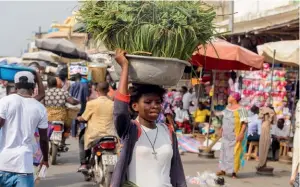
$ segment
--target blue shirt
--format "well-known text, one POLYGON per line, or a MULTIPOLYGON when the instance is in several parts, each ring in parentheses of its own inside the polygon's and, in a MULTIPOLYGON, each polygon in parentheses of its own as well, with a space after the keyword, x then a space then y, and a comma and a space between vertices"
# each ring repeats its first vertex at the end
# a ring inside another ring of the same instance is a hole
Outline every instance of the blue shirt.
POLYGON ((261 125, 262 121, 263 120, 259 119, 258 114, 255 114, 249 117, 248 118, 248 136, 252 134, 255 134, 256 133, 260 135, 261 133, 261 125))

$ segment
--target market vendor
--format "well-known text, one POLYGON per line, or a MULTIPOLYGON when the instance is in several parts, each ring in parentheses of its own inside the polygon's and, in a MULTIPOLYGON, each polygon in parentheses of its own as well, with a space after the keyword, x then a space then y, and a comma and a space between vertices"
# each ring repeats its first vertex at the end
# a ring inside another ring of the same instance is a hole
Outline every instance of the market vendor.
POLYGON ((289 134, 290 126, 286 125, 283 124, 285 124, 285 120, 283 118, 279 118, 277 122, 277 125, 274 126, 272 130, 273 130, 272 135, 272 152, 273 160, 276 161, 276 153, 277 151, 280 147, 280 142, 283 141, 288 141, 289 139, 289 134))
POLYGON ((191 132, 191 128, 190 125, 191 125, 189 121, 190 121, 189 113, 187 109, 184 109, 183 104, 184 106, 183 102, 179 102, 179 104, 177 108, 176 108, 174 112, 175 114, 175 123, 177 124, 178 128, 182 129, 184 133, 189 133, 191 132))
POLYGON ((196 125, 199 129, 200 134, 202 132, 202 128, 206 125, 204 123, 208 122, 207 121, 207 119, 210 115, 210 111, 204 107, 206 106, 201 102, 199 102, 198 107, 198 108, 195 112, 193 116, 194 118, 194 125, 196 125))

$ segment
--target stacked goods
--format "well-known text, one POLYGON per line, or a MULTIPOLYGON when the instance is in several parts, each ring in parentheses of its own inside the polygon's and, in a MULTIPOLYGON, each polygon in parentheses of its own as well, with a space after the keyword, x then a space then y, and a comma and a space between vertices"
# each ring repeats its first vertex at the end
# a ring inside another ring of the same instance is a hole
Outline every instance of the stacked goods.
POLYGON ((130 54, 145 54, 157 57, 163 57, 176 58, 186 60, 190 57, 199 44, 205 44, 210 41, 215 34, 215 28, 212 22, 216 15, 213 8, 201 2, 195 1, 85 1, 79 10, 80 21, 86 25, 88 32, 92 35, 95 40, 103 41, 107 49, 113 51, 117 48, 121 48, 125 50, 130 54))
POLYGON ((287 100, 286 96, 287 94, 285 86, 287 84, 285 76, 286 72, 284 69, 278 69, 274 70, 273 74, 273 78, 272 77, 272 73, 269 64, 264 64, 263 70, 261 71, 245 72, 243 80, 242 102, 247 107, 245 108, 250 109, 254 104, 259 107, 269 105, 267 104, 272 101, 268 100, 271 96, 274 108, 277 114, 281 115, 284 107, 284 100, 287 100), (273 79, 273 84, 271 80, 271 79, 273 79), (271 82, 273 85, 271 87, 271 82))
POLYGON ((229 88, 228 81, 229 78, 226 72, 219 72, 216 74, 216 78, 214 92, 214 107, 215 105, 218 109, 219 107, 217 106, 225 106, 226 102, 227 104, 228 92, 228 86, 229 88))

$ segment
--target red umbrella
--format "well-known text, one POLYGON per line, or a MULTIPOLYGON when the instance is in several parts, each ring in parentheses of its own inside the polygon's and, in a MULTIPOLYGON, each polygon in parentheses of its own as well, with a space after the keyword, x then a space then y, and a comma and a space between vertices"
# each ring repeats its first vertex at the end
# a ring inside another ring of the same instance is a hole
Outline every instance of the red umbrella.
POLYGON ((198 51, 194 52, 193 57, 192 55, 191 63, 196 66, 203 66, 207 70, 250 70, 261 69, 263 65, 264 61, 264 57, 261 56, 255 53, 240 46, 232 44, 226 41, 218 39, 210 44, 205 45, 205 47, 201 46, 198 46, 198 51))

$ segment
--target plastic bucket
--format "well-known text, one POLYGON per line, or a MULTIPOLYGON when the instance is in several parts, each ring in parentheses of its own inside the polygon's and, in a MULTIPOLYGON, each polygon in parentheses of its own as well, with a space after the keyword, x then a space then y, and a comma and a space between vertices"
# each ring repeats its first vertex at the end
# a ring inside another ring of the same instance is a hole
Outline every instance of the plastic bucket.
POLYGON ((103 64, 92 64, 94 65, 89 65, 88 67, 89 75, 89 79, 93 82, 104 82, 106 79, 106 74, 107 66, 103 64))

